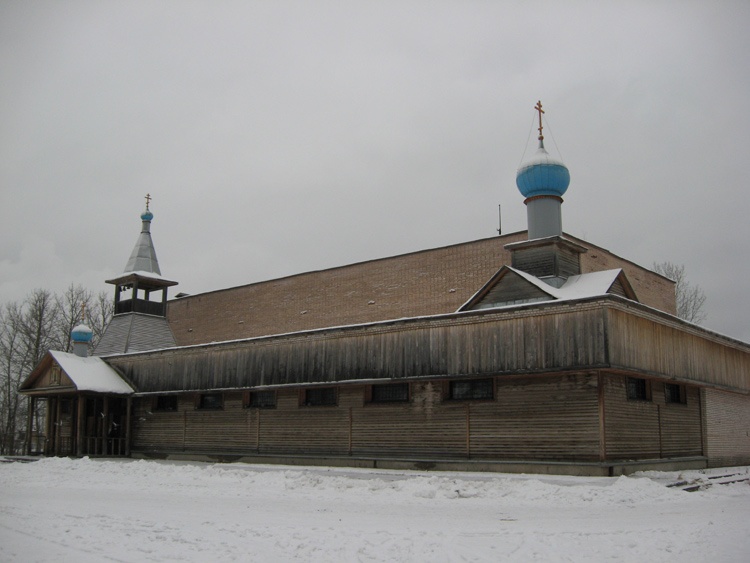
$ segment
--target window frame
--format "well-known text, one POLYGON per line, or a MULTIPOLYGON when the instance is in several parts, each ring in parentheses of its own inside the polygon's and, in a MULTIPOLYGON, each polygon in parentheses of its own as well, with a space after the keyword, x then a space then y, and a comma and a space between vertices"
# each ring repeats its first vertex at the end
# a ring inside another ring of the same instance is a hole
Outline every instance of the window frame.
POLYGON ((388 383, 374 384, 367 386, 366 403, 379 405, 382 404, 400 404, 409 403, 411 400, 411 385, 407 382, 390 382, 388 383), (394 389, 399 388, 405 391, 405 397, 392 398, 388 398, 380 394, 384 392, 386 388, 394 389))
POLYGON ((687 391, 686 386, 678 383, 664 382, 664 396, 665 404, 674 405, 682 404, 683 405, 687 404, 687 391), (672 392, 667 391, 670 388, 677 391, 677 400, 674 400, 675 398, 672 392))
POLYGON ((196 398, 196 410, 215 411, 224 410, 224 398, 223 393, 219 392, 206 392, 204 393, 199 393, 196 398), (207 397, 218 397, 218 405, 206 405, 205 401, 207 397))
POLYGON ((335 386, 329 386, 325 387, 315 387, 303 389, 300 392, 300 406, 309 407, 333 407, 338 406, 338 388, 335 386), (312 401, 309 395, 311 393, 315 394, 319 393, 322 400, 327 392, 331 392, 333 398, 332 402, 325 401, 317 402, 312 401))
POLYGON ((166 394, 164 395, 157 395, 153 400, 152 407, 152 411, 157 412, 177 412, 179 409, 179 403, 178 396, 173 394, 166 394), (172 408, 165 407, 164 405, 159 403, 166 400, 169 400, 170 403, 174 402, 174 407, 172 408))
POLYGON ((652 388, 651 381, 647 379, 638 377, 632 377, 628 376, 625 381, 626 397, 628 401, 643 402, 652 402, 652 388))
POLYGON ((277 406, 277 395, 276 390, 263 389, 261 390, 249 391, 245 392, 243 402, 245 408, 260 409, 275 409, 277 406), (270 395, 272 398, 272 404, 265 402, 258 404, 254 404, 254 399, 263 395, 270 395))
POLYGON ((444 397, 446 401, 494 401, 496 397, 496 383, 495 378, 488 378, 458 379, 452 379, 447 381, 444 388, 444 397), (455 388, 460 385, 474 386, 478 388, 471 392, 471 396, 458 396, 455 388), (476 391, 481 390, 481 386, 489 384, 490 396, 481 395, 476 391))

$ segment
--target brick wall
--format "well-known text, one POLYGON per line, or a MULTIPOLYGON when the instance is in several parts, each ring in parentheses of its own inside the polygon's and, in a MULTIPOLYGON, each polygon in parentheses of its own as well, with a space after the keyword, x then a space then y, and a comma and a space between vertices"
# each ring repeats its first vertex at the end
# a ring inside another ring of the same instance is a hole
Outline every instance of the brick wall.
MULTIPOLYGON (((503 245, 525 239, 526 232, 507 235, 299 275, 207 293, 170 301, 168 307, 168 319, 178 346, 300 331, 327 327, 454 312, 479 290, 502 265, 510 263, 510 254, 503 245)), ((674 313, 674 285, 667 279, 590 244, 573 239, 591 249, 582 258, 582 272, 616 268, 623 268, 640 301, 653 307, 674 313)))

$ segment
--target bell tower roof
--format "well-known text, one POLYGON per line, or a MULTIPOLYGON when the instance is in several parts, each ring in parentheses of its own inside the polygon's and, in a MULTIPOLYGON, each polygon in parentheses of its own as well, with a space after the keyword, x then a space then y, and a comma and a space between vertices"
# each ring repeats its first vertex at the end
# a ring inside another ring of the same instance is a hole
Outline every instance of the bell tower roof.
POLYGON ((141 231, 134 247, 122 273, 111 280, 106 280, 107 283, 116 284, 121 284, 132 281, 137 278, 142 281, 141 286, 162 287, 177 285, 177 282, 166 279, 162 275, 150 231, 152 221, 154 216, 149 207, 152 197, 148 193, 145 197, 147 206, 140 216, 142 223, 141 231))
POLYGON ((161 273, 150 230, 151 222, 153 218, 153 213, 149 210, 149 205, 151 198, 150 194, 146 194, 146 207, 140 217, 142 222, 141 232, 134 247, 123 273, 140 272, 151 274, 161 275, 161 273))

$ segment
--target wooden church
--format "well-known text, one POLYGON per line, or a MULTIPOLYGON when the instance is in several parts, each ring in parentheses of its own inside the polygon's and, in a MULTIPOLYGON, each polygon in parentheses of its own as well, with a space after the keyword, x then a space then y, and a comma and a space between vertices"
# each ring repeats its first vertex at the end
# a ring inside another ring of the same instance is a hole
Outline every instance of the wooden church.
POLYGON ((568 169, 544 150, 540 113, 539 149, 517 172, 517 185, 527 205, 527 231, 169 300, 168 288, 177 284, 161 275, 150 232, 153 215, 147 202, 140 235, 123 273, 107 282, 115 286, 115 315, 92 355, 88 354, 91 331, 82 325, 73 330, 74 354, 50 351, 19 389, 30 401, 29 425, 41 401, 46 402, 45 455, 106 456, 406 468, 614 475, 647 468, 664 469, 750 464, 750 345, 676 318, 674 285, 669 279, 562 231, 561 205, 570 180, 568 169))

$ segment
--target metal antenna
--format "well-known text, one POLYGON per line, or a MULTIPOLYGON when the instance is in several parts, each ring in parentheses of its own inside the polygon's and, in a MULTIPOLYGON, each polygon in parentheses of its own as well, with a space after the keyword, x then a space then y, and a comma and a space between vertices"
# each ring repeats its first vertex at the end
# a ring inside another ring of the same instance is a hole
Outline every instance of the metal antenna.
POLYGON ((501 208, 501 204, 498 204, 498 222, 499 226, 497 230, 499 236, 502 234, 502 225, 501 208))

